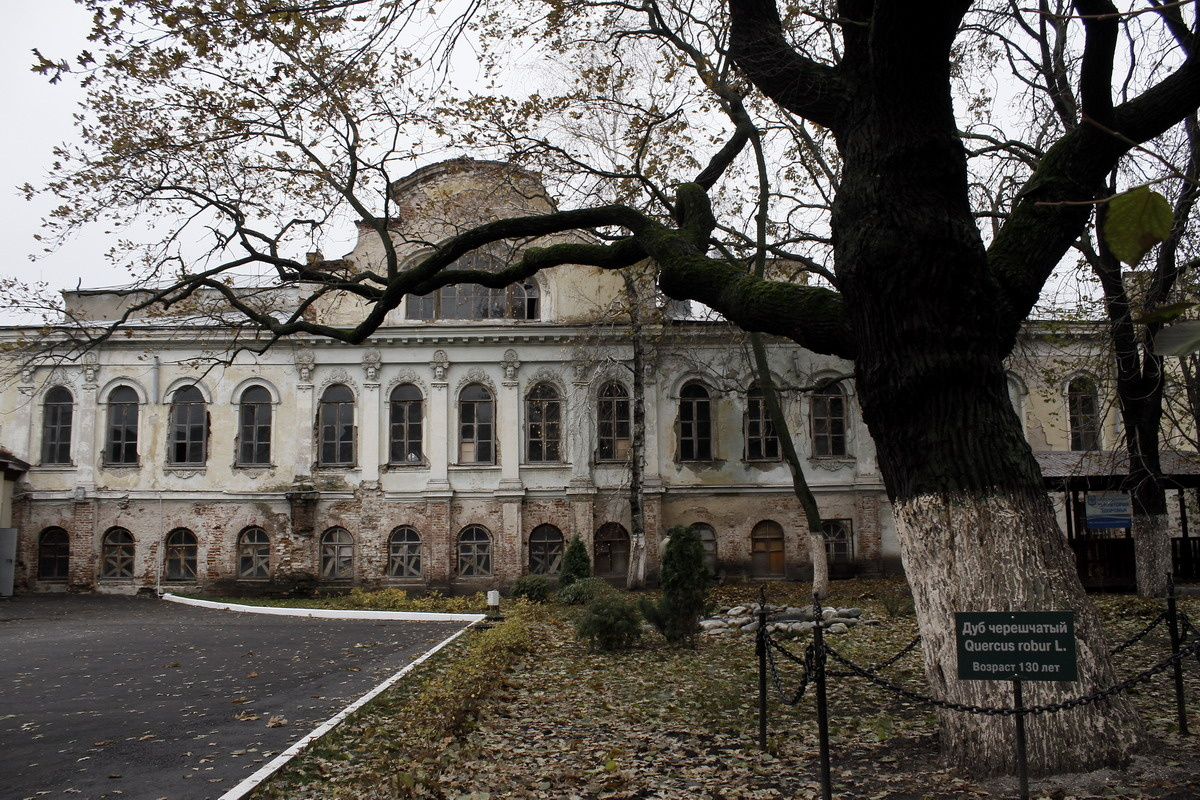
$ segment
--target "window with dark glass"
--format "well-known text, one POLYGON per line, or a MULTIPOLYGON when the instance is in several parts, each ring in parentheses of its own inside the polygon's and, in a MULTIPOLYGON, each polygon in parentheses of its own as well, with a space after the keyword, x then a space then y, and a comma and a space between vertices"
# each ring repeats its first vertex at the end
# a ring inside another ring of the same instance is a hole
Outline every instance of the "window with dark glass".
POLYGON ((106 533, 102 542, 101 563, 101 569, 100 578, 105 579, 125 579, 134 577, 134 566, 135 544, 133 536, 128 530, 121 528, 113 528, 106 533))
POLYGON ((181 388, 174 392, 170 408, 170 425, 169 462, 173 464, 202 464, 206 461, 207 433, 207 409, 203 396, 195 385, 181 388))
POLYGON ((245 466, 265 466, 271 464, 272 412, 272 402, 270 392, 263 386, 251 386, 242 393, 239 410, 238 464, 245 466))
POLYGON ((842 457, 847 454, 846 437, 845 399, 842 390, 836 385, 815 391, 811 397, 811 419, 813 443, 813 456, 818 457, 842 457))
POLYGON ((165 543, 164 570, 164 579, 170 581, 195 581, 197 577, 198 545, 195 535, 189 530, 180 528, 173 530, 167 535, 165 543))
POLYGON ((320 576, 322 580, 336 581, 341 580, 352 580, 354 572, 353 568, 354 560, 354 541, 352 535, 343 528, 337 527, 325 531, 322 535, 320 543, 320 576))
MULTIPOLYGON (((498 288, 489 288, 477 284, 465 283, 448 286, 424 296, 409 296, 407 303, 407 318, 425 320, 486 320, 491 319, 536 320, 539 314, 539 294, 535 281, 530 280, 498 288)), ((504 260, 495 255, 480 251, 473 251, 460 258, 447 269, 474 270, 497 273, 506 266, 504 260)))
POLYGON ((458 576, 463 577, 481 577, 490 576, 492 572, 491 551, 491 536, 487 529, 478 525, 469 525, 460 532, 458 539, 458 576))
POLYGON ((354 464, 354 397, 349 388, 341 384, 336 384, 328 387, 324 392, 321 399, 318 412, 319 442, 319 464, 323 466, 349 466, 354 464))
POLYGON ((1100 416, 1096 382, 1087 376, 1079 376, 1069 381, 1067 396, 1068 404, 1071 451, 1087 451, 1100 449, 1100 416))
POLYGON ((761 389, 754 387, 748 392, 744 431, 747 460, 778 460, 780 456, 780 444, 761 389))
POLYGON ((712 461, 712 437, 711 404, 709 394, 706 388, 700 384, 692 383, 685 386, 681 392, 679 404, 679 460, 684 461, 712 461))
POLYGON ((618 523, 610 522, 601 526, 596 533, 594 544, 594 568, 597 576, 610 577, 623 577, 627 575, 630 555, 630 538, 627 530, 618 523))
POLYGON ((629 394, 623 386, 617 383, 609 383, 602 389, 598 398, 597 413, 597 458, 601 461, 625 461, 629 459, 631 442, 631 410, 629 394))
POLYGON ((526 442, 527 462, 562 462, 562 446, 561 401, 555 388, 549 384, 541 383, 531 389, 526 399, 526 442))
POLYGON ((564 554, 564 541, 562 532, 556 526, 544 524, 534 528, 530 535, 529 550, 529 570, 530 574, 556 575, 560 572, 562 559, 564 554))
POLYGON ((106 463, 114 465, 136 465, 138 461, 138 424, 139 402, 137 394, 131 387, 121 386, 114 389, 109 395, 107 405, 107 425, 105 455, 106 463))
POLYGON ((51 527, 43 531, 39 538, 38 549, 37 574, 39 580, 48 581, 59 581, 66 580, 69 575, 69 554, 70 546, 68 532, 58 527, 51 527))
POLYGON ((41 463, 46 464, 70 464, 73 410, 73 397, 66 388, 59 386, 53 388, 46 394, 43 405, 42 446, 41 463))
POLYGON ((459 403, 459 464, 495 464, 494 441, 494 403, 490 391, 484 386, 477 384, 470 384, 462 390, 459 403))
POLYGON ((704 562, 705 566, 715 575, 717 571, 717 545, 715 531, 712 526, 705 523, 696 523, 691 526, 698 536, 703 550, 704 562))
POLYGON ((421 394, 417 387, 411 384, 401 384, 392 391, 389 404, 389 462, 394 463, 415 463, 423 461, 422 428, 423 407, 421 394))
POLYGON ((827 561, 831 574, 838 573, 844 574, 846 569, 854 560, 852 529, 852 521, 847 519, 823 520, 822 527, 824 535, 827 561))
POLYGON ((270 576, 270 540, 266 531, 258 527, 246 528, 239 536, 238 543, 238 575, 241 580, 268 580, 270 576))
POLYGON ((753 577, 783 577, 785 568, 784 555, 784 535, 782 527, 778 523, 767 520, 757 524, 751 532, 751 571, 753 577))
POLYGON ((388 577, 400 579, 413 579, 422 577, 421 538, 418 532, 412 526, 401 526, 392 531, 389 541, 388 577))

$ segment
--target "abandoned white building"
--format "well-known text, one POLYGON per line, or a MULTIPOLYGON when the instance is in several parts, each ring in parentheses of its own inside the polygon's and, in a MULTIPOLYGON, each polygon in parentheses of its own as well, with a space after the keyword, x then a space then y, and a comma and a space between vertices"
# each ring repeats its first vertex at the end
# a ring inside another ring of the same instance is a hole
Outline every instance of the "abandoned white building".
MULTIPOLYGON (((556 574, 566 541, 577 535, 588 545, 596 573, 620 580, 632 569, 655 575, 659 537, 674 524, 698 525, 715 571, 726 576, 801 578, 810 573, 804 518, 745 356, 724 324, 679 319, 656 322, 646 344, 651 366, 646 386, 644 500, 647 542, 630 542, 629 463, 632 441, 631 333, 618 308, 626 290, 619 274, 570 265, 499 291, 466 284, 404 301, 366 343, 355 346, 313 337, 294 337, 257 355, 235 347, 240 331, 191 309, 172 314, 135 315, 124 335, 110 338, 77 360, 26 367, 0 394, 0 443, 29 466, 12 497, 11 525, 18 529, 17 590, 134 592, 147 587, 246 592, 299 585, 488 588, 530 573, 556 574)), ((847 378, 813 393, 788 392, 785 409, 824 518, 834 574, 872 574, 901 568, 892 518, 870 439, 857 413, 853 382, 847 378)), ((411 259, 464 224, 552 207, 536 177, 500 164, 460 160, 429 166, 394 184, 393 238, 411 259)), ((1104 410, 1100 379, 1079 372, 1044 394, 1013 374, 1013 399, 1037 450, 1090 449, 1116 437, 1115 415, 1104 410)), ((775 340, 769 354, 779 385, 793 388, 849 374, 850 365, 775 340)), ((98 325, 116 318, 139 294, 80 290, 65 293, 71 315, 98 325)), ((310 312, 334 323, 364 313, 357 300, 341 297, 317 304, 310 312)), ((351 269, 378 263, 381 242, 369 230, 343 262, 351 269)), ((295 308, 300 289, 271 292, 270 302, 295 308)), ((504 252, 470 255, 476 267, 504 264, 504 252)), ((10 346, 34 332, 8 327, 0 335, 10 346)))

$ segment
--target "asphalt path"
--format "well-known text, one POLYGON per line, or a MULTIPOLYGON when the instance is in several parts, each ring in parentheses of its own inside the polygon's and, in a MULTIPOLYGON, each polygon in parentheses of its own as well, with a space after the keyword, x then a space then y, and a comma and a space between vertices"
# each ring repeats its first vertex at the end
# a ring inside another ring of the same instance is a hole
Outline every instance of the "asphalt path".
POLYGON ((27 595, 0 600, 0 799, 51 798, 99 798, 191 800, 220 797, 297 740, 460 628, 464 623, 323 619, 255 614, 192 607, 149 598, 27 595))

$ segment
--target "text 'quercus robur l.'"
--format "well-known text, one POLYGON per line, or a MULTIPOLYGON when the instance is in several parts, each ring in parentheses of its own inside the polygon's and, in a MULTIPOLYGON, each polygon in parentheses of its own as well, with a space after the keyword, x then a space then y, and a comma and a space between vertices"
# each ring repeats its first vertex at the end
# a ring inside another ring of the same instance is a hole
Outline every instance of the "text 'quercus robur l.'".
POLYGON ((1071 610, 1047 612, 956 612, 955 625, 958 659, 958 676, 960 680, 1017 680, 1072 681, 1077 680, 1074 614, 1071 610))

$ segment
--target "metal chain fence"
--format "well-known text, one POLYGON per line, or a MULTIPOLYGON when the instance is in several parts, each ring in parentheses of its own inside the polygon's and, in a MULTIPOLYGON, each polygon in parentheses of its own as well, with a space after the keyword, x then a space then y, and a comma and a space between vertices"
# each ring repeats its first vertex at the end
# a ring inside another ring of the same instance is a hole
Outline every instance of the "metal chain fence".
POLYGON ((802 656, 794 654, 768 630, 765 592, 760 594, 757 646, 759 655, 759 747, 766 748, 767 675, 781 703, 794 707, 805 695, 811 683, 816 685, 821 751, 821 764, 823 797, 830 798, 825 686, 825 677, 860 677, 891 693, 918 704, 956 712, 1016 718, 1022 797, 1028 797, 1024 758, 1023 718, 1029 715, 1051 714, 1102 701, 1147 681, 1174 666, 1180 734, 1188 734, 1180 668, 1182 660, 1195 655, 1200 662, 1200 631, 1185 613, 1176 610, 1173 585, 1168 598, 1168 608, 1126 640, 1109 651, 1114 656, 1144 640, 1159 624, 1168 623, 1173 654, 1115 684, 1059 703, 1030 706, 1022 705, 1019 681, 1014 681, 1015 706, 993 707, 947 701, 914 691, 884 677, 880 672, 894 665, 918 646, 921 637, 916 637, 893 656, 871 667, 862 667, 825 643, 819 603, 814 599, 813 642, 807 645, 802 656), (800 682, 795 691, 786 691, 776 655, 802 667, 800 682), (826 663, 830 657, 845 670, 828 670, 826 663))

